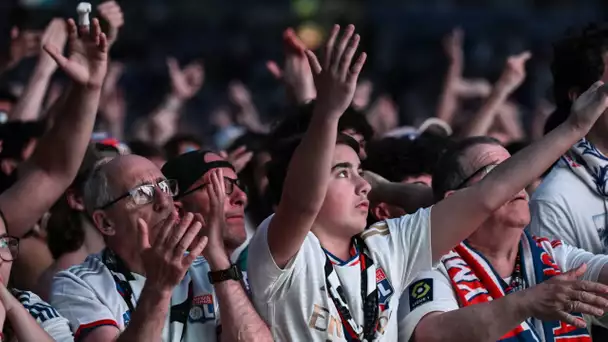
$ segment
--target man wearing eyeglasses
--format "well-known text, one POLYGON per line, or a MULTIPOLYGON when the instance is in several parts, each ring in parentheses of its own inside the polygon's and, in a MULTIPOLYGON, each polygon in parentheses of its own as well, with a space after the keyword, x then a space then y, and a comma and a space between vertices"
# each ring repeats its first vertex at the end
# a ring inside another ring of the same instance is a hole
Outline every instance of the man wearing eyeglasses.
POLYGON ((175 198, 177 206, 181 211, 199 213, 206 219, 209 215, 211 206, 210 200, 204 190, 210 183, 211 171, 215 169, 223 169, 223 179, 227 196, 224 206, 225 228, 223 236, 225 251, 219 251, 225 254, 238 265, 241 272, 245 272, 247 250, 242 248, 247 240, 247 235, 245 227, 245 208, 248 200, 246 190, 238 177, 232 164, 217 154, 209 151, 191 151, 169 160, 162 168, 163 174, 168 178, 176 180, 179 188, 178 194, 175 198), (243 250, 239 255, 241 248, 243 250))
MULTIPOLYGON (((172 198, 179 192, 176 180, 167 179, 154 163, 140 156, 130 155, 118 157, 96 168, 84 186, 85 207, 96 227, 104 237, 107 248, 99 254, 89 256, 84 263, 56 274, 50 301, 71 323, 76 341, 152 341, 179 342, 217 340, 220 334, 250 340, 255 332, 262 340, 271 334, 255 312, 239 282, 233 279, 229 260, 225 255, 209 253, 223 248, 216 238, 220 224, 213 225, 214 218, 221 216, 219 209, 204 220, 200 215, 184 212, 178 215, 172 198), (214 299, 214 290, 224 295, 219 301, 214 299), (219 307, 230 309, 222 310, 222 326, 219 325, 219 307), (206 258, 199 258, 204 249, 206 258)), ((218 200, 212 200, 209 206, 219 208, 218 200)), ((212 187, 206 186, 204 190, 209 199, 212 187)), ((216 174, 214 189, 221 182, 216 174)))
MULTIPOLYGON (((580 341, 591 341, 584 320, 596 322, 608 308, 608 301, 604 298, 608 291, 608 256, 596 255, 562 243, 532 236, 523 230, 530 220, 527 194, 523 189, 513 199, 494 212, 471 236, 443 257, 436 270, 420 272, 404 294, 399 307, 399 341, 556 341, 564 339, 580 341)), ((433 191, 437 201, 480 181, 495 167, 511 156, 496 139, 485 137, 476 137, 463 140, 446 151, 439 161, 433 177, 433 191)))

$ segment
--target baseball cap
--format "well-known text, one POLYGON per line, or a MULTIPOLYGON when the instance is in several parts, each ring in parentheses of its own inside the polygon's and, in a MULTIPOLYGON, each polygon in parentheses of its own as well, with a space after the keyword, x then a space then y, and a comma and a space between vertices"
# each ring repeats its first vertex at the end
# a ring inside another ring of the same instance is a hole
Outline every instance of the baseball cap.
POLYGON ((162 170, 163 173, 167 179, 177 180, 179 192, 176 198, 187 191, 197 180, 210 170, 217 168, 228 168, 235 170, 232 164, 226 161, 222 160, 206 162, 204 158, 206 154, 215 152, 207 150, 198 150, 182 154, 169 160, 163 165, 162 170))

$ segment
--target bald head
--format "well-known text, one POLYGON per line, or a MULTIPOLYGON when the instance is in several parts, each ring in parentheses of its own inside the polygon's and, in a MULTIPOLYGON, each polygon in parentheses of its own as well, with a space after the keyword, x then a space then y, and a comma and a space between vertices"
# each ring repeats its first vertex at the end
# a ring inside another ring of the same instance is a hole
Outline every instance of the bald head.
POLYGON ((87 211, 91 212, 102 207, 111 201, 117 196, 128 191, 132 188, 143 183, 147 180, 156 180, 163 177, 159 168, 151 161, 143 157, 135 155, 122 155, 111 159, 105 160, 98 164, 95 168, 85 184, 84 193, 85 206, 87 211))

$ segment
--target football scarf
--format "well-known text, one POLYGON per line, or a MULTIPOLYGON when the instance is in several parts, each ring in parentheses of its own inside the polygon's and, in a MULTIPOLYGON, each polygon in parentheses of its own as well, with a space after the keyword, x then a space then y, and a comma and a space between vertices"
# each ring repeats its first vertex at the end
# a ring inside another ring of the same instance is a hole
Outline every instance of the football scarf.
MULTIPOLYGON (((442 261, 447 271, 461 307, 490 301, 505 296, 508 287, 491 265, 481 254, 468 245, 465 241, 443 257, 442 261)), ((531 317, 499 339, 504 342, 525 342, 529 341, 550 342, 564 341, 579 342, 592 342, 587 330, 578 328, 560 321, 541 321, 531 317)), ((533 237, 524 232, 519 245, 522 276, 525 287, 530 287, 543 282, 561 273, 557 265, 541 244, 548 240, 533 237)), ((554 249, 562 244, 559 240, 552 243, 554 249)), ((573 314, 574 316, 583 318, 581 314, 573 314)))

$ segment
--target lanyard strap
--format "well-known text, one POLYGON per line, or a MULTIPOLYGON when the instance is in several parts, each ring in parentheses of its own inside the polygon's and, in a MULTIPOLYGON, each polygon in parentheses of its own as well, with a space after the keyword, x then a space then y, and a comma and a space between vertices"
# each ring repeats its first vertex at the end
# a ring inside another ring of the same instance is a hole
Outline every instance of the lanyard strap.
POLYGON ((375 276, 375 269, 373 260, 368 254, 366 245, 359 238, 353 238, 353 244, 360 252, 361 288, 361 293, 364 316, 364 326, 362 327, 357 324, 352 315, 341 284, 333 265, 326 253, 325 273, 327 288, 327 292, 338 312, 345 332, 350 341, 373 341, 376 331, 378 312, 378 303, 377 284, 368 294, 368 277, 373 278, 376 285, 375 276))
MULTIPOLYGON (((133 304, 133 291, 129 281, 135 280, 135 279, 122 260, 109 249, 105 249, 102 255, 102 261, 111 272, 117 287, 118 292, 128 307, 128 312, 129 316, 135 311, 135 307, 133 304), (126 280, 121 280, 115 273, 120 273, 126 280)), ((187 323, 190 311, 193 301, 193 292, 192 281, 190 281, 188 287, 188 296, 185 302, 171 307, 170 310, 170 324, 175 321, 183 324, 183 328, 180 341, 184 341, 187 329, 187 323)))

